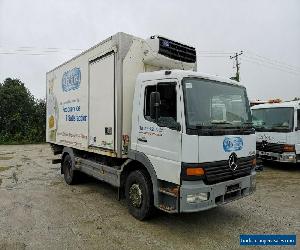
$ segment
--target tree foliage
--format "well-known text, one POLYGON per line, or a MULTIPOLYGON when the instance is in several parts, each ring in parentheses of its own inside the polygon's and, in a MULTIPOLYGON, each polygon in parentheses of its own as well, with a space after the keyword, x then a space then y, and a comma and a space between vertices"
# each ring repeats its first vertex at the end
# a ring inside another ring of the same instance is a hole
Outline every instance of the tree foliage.
POLYGON ((45 100, 37 100, 30 92, 20 80, 16 79, 6 78, 3 83, 0 83, 0 144, 11 143, 30 143, 43 142, 45 139, 46 105, 45 100))

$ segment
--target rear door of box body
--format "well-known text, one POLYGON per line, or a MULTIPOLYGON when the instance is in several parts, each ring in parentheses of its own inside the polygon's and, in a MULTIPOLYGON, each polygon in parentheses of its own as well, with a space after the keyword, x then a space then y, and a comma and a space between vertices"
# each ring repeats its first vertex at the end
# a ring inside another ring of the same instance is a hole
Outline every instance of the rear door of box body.
POLYGON ((89 146, 97 147, 106 149, 115 150, 115 109, 114 105, 115 101, 114 99, 115 93, 115 54, 111 52, 90 62, 89 65, 89 146))

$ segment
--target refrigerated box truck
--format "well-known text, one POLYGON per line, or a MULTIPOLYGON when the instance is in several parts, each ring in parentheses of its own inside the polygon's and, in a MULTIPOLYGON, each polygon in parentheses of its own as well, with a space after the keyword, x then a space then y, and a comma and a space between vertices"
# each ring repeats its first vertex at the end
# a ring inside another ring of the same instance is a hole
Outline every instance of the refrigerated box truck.
POLYGON ((231 80, 196 72, 196 48, 159 36, 153 36, 145 40, 123 33, 117 33, 100 43, 47 73, 47 141, 51 144, 54 154, 60 154, 61 172, 69 185, 77 182, 81 171, 118 188, 118 198, 126 197, 129 212, 140 221, 150 216, 155 207, 169 213, 194 212, 209 209, 251 194, 255 189, 255 136, 251 121, 251 115, 245 87, 231 80))
POLYGON ((285 102, 270 104, 263 104, 252 107, 253 120, 256 131, 257 139, 257 155, 261 160, 291 163, 300 163, 300 101, 291 101, 289 102, 285 102))

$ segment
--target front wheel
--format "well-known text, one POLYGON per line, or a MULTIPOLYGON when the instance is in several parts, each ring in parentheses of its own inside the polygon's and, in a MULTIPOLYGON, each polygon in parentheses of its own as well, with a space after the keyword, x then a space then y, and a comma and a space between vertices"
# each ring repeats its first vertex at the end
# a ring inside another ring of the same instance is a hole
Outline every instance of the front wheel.
POLYGON ((143 220, 150 217, 152 214, 154 209, 153 202, 153 198, 152 185, 149 177, 144 171, 140 170, 132 171, 127 178, 125 186, 125 193, 127 205, 130 214, 134 216, 137 220, 143 220))

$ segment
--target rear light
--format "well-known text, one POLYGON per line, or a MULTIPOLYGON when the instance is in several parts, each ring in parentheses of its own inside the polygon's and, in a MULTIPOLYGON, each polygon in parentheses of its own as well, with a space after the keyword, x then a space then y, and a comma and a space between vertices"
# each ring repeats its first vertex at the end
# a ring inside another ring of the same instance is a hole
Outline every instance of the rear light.
POLYGON ((203 168, 199 167, 187 167, 186 170, 186 175, 189 176, 200 176, 204 175, 204 171, 203 168))
POLYGON ((294 145, 284 144, 283 148, 283 152, 295 152, 295 146, 294 145))

